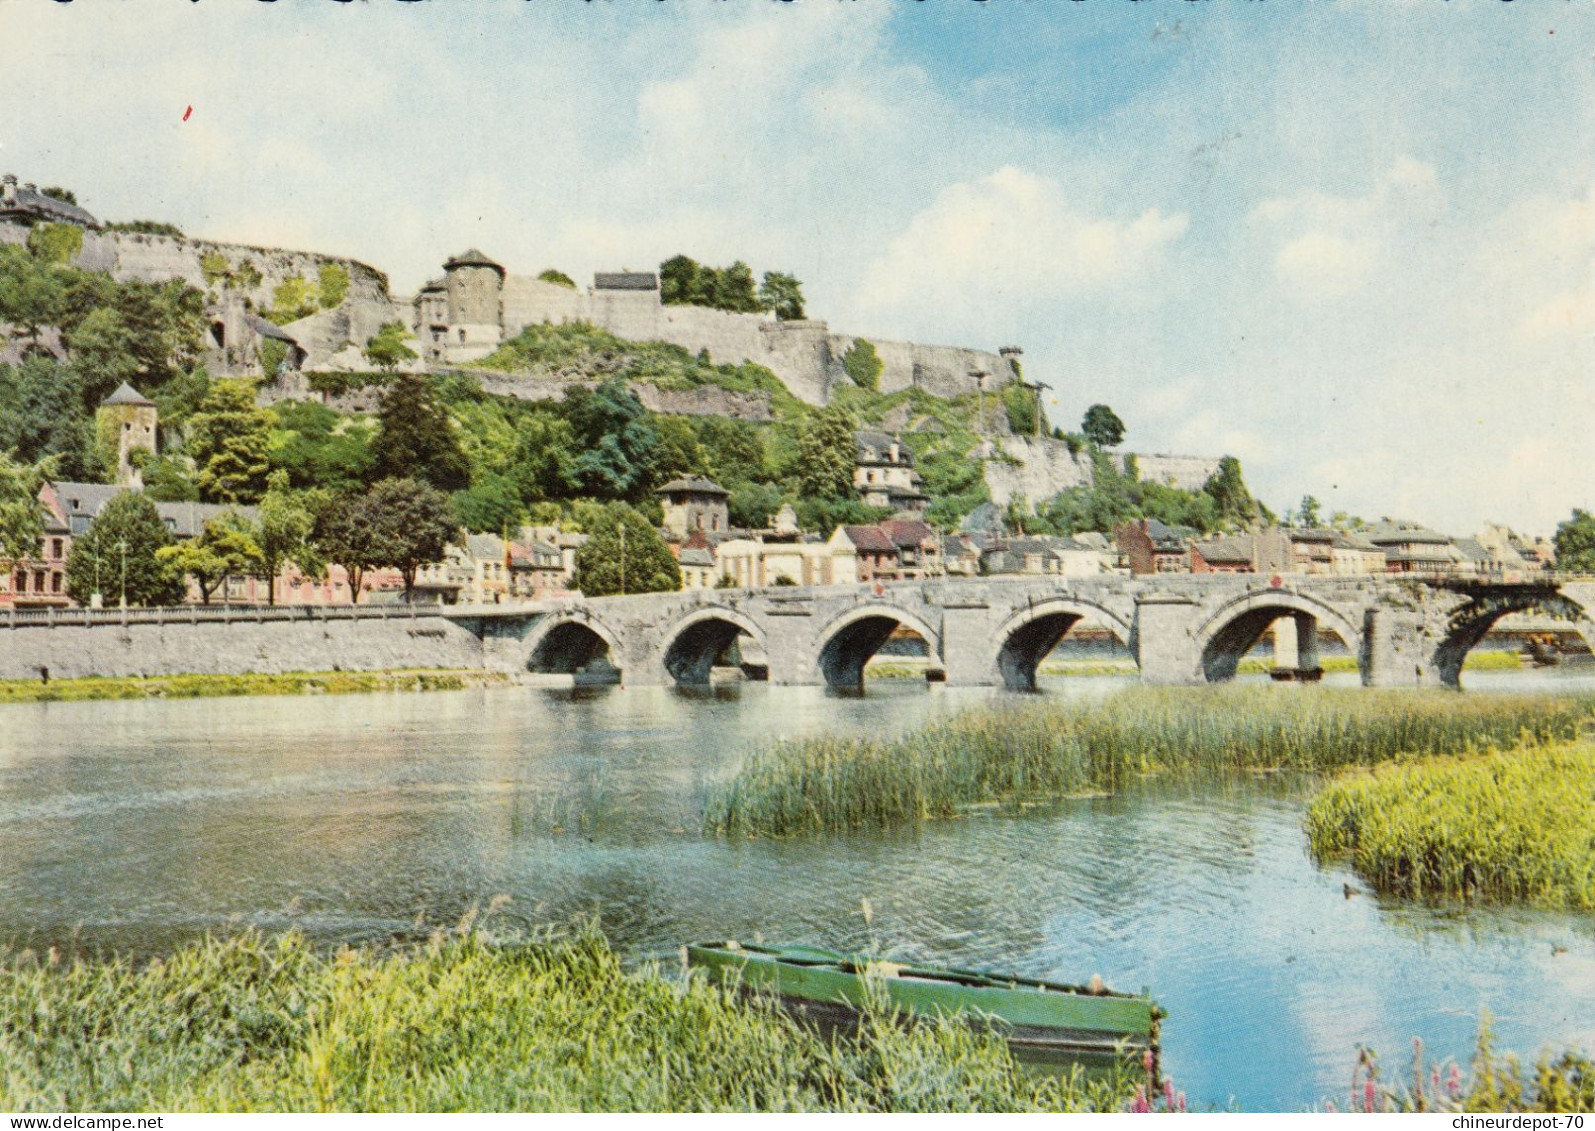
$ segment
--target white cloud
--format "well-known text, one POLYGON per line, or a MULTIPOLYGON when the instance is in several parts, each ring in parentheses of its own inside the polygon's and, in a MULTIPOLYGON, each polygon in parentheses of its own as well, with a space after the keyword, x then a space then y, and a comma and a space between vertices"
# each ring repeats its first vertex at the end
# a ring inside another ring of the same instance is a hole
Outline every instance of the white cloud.
POLYGON ((915 215, 866 274, 862 305, 887 309, 906 303, 938 305, 945 308, 1014 301, 1039 293, 1058 300, 1096 289, 1115 288, 1142 277, 1157 260, 1161 251, 1184 234, 1189 224, 1185 214, 1167 215, 1154 207, 1129 220, 1087 214, 1070 202, 1057 180, 1006 165, 977 181, 955 183, 943 189, 931 205, 915 215))
POLYGON ((1350 239, 1320 231, 1312 231, 1287 243, 1278 253, 1276 263, 1278 273, 1285 282, 1307 296, 1326 298, 1338 297, 1354 291, 1372 279, 1379 264, 1379 242, 1371 237, 1350 239))

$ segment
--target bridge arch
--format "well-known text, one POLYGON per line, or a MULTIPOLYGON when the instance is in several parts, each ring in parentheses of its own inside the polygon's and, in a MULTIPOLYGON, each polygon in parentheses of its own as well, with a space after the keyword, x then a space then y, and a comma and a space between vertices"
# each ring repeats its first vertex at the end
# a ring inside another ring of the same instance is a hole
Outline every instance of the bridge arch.
POLYGON ((1588 643, 1592 626, 1584 606, 1558 591, 1545 589, 1516 591, 1503 588, 1487 590, 1474 595, 1449 615, 1445 633, 1433 654, 1433 664, 1442 686, 1461 687, 1461 672, 1468 653, 1478 644, 1501 617, 1514 613, 1536 610, 1571 622, 1588 643))
POLYGON ((737 610, 721 606, 699 608, 673 623, 666 632, 662 662, 667 673, 678 685, 707 686, 714 663, 743 635, 750 637, 764 650, 766 634, 753 620, 737 610))
POLYGON ((921 619, 898 606, 882 603, 873 603, 850 610, 836 617, 820 631, 816 663, 824 682, 833 689, 862 690, 864 666, 899 627, 913 631, 925 641, 932 668, 943 668, 939 634, 921 619))
POLYGON ((574 674, 605 655, 615 667, 622 668, 621 658, 622 654, 618 635, 605 624, 584 611, 579 613, 554 613, 536 625, 526 641, 526 670, 539 673, 574 674))
POLYGON ((1039 665, 1067 633, 1082 619, 1104 625, 1126 649, 1132 648, 1131 631, 1118 615, 1095 603, 1073 598, 1058 597, 1045 599, 1023 607, 1010 616, 997 630, 992 664, 1009 690, 1032 691, 1036 689, 1036 673, 1039 665))
POLYGON ((1240 661, 1278 617, 1294 614, 1310 620, 1314 627, 1323 626, 1333 631, 1358 658, 1359 668, 1363 667, 1362 634, 1358 626, 1332 606, 1318 599, 1289 590, 1268 589, 1252 591, 1220 607, 1196 630, 1194 637, 1202 674, 1207 682, 1224 682, 1234 677, 1240 661))

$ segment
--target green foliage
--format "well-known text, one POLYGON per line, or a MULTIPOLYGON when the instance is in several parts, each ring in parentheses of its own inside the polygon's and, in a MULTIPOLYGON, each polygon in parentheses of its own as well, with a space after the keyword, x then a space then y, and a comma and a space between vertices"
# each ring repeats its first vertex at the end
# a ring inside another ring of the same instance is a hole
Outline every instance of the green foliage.
POLYGON ((350 277, 346 268, 336 263, 324 263, 319 268, 317 281, 319 304, 322 309, 331 309, 341 304, 347 295, 350 283, 350 277))
POLYGON ((783 493, 779 487, 770 484, 747 482, 733 490, 728 501, 729 519, 732 526, 753 529, 764 529, 769 527, 773 518, 785 501, 783 493))
POLYGON ((476 670, 400 670, 367 672, 334 671, 330 672, 251 673, 246 675, 195 674, 155 677, 89 677, 68 679, 0 681, 0 702, 71 702, 104 700, 181 699, 274 695, 366 694, 380 692, 456 691, 474 687, 503 685, 509 681, 504 673, 476 670))
POLYGON ((1001 396, 1011 431, 1018 435, 1028 436, 1039 434, 1041 422, 1036 391, 1020 383, 1010 383, 1003 388, 1001 396))
POLYGON ((803 320, 805 316, 801 283, 792 275, 779 272, 766 272, 758 292, 758 301, 763 310, 773 312, 779 321, 794 321, 803 320))
POLYGON ((270 465, 271 415, 256 405, 254 383, 244 378, 213 381, 207 394, 187 425, 187 448, 196 466, 196 483, 203 499, 214 502, 239 503, 254 502, 266 488, 270 465))
POLYGON ((1220 524, 1226 527, 1242 527, 1259 520, 1262 510, 1245 485, 1239 460, 1230 456, 1224 456, 1218 469, 1203 486, 1203 491, 1212 498, 1216 507, 1220 524))
POLYGON ((320 309, 318 287, 309 280, 301 276, 294 276, 283 279, 273 290, 271 306, 262 312, 264 317, 278 325, 286 325, 315 313, 320 309))
POLYGON ((17 462, 0 449, 0 571, 7 571, 18 562, 37 556, 45 530, 45 510, 39 497, 43 477, 37 467, 17 462))
POLYGON ((97 448, 93 418, 84 407, 79 378, 71 368, 61 366, 48 357, 33 356, 16 369, 0 366, 0 425, 0 450, 10 450, 25 464, 50 459, 55 477, 91 481, 99 479, 106 469, 97 448))
POLYGON ((1595 746, 1586 744, 1529 746, 1472 757, 1444 757, 1387 765, 1334 780, 1313 799, 1306 822, 1313 853, 1320 858, 1347 856, 1357 874, 1381 891, 1401 896, 1500 899, 1584 911, 1595 909, 1595 746))
POLYGON ((29 232, 27 243, 29 251, 43 263, 64 265, 69 263, 81 252, 83 244, 83 229, 77 225, 66 223, 48 223, 35 226, 29 232))
POLYGON ((315 511, 312 498, 305 493, 293 491, 287 471, 277 470, 271 474, 267 490, 258 507, 256 527, 253 532, 259 555, 261 571, 268 578, 268 603, 275 604, 275 585, 278 574, 285 563, 292 562, 307 576, 319 576, 325 571, 325 564, 320 549, 314 541, 315 511))
POLYGON ((577 289, 577 285, 571 277, 559 270, 551 268, 541 272, 537 277, 541 281, 573 290, 577 289))
POLYGON ((447 496, 425 483, 407 478, 381 480, 363 497, 361 518, 371 529, 374 565, 394 567, 402 574, 407 600, 412 593, 418 568, 442 560, 448 545, 459 533, 459 524, 447 496))
POLYGON ((878 522, 890 516, 890 508, 869 506, 856 499, 827 499, 805 498, 797 501, 794 506, 801 528, 814 531, 828 538, 839 525, 865 525, 878 522))
POLYGON ((135 220, 105 223, 105 228, 110 231, 183 239, 185 235, 181 229, 171 223, 148 220, 135 220))
POLYGON ((844 407, 832 404, 814 414, 800 432, 798 440, 799 461, 798 486, 805 500, 851 500, 854 495, 854 474, 856 454, 853 417, 844 407))
POLYGON ((673 979, 652 968, 634 969, 592 928, 494 944, 468 931, 438 930, 431 944, 332 951, 295 932, 270 940, 256 933, 192 943, 154 962, 12 959, 0 973, 0 1107, 16 1111, 635 1111, 639 1112, 858 1111, 1069 1111, 1122 1109, 1134 1087, 1127 1077, 1092 1083, 1083 1074, 1031 1073, 1017 1065, 1000 1035, 945 1019, 907 1028, 871 1012, 856 1032, 825 1037, 768 1003, 698 978, 673 979))
POLYGON ((374 461, 373 474, 378 478, 416 478, 445 491, 461 490, 470 482, 470 469, 447 413, 432 392, 424 376, 406 373, 393 379, 383 398, 379 415, 379 428, 372 446, 374 461))
POLYGON ((650 415, 621 379, 610 378, 594 389, 578 387, 568 390, 561 413, 570 424, 576 443, 575 455, 568 467, 581 493, 590 498, 638 501, 647 496, 656 480, 661 439, 650 415))
POLYGON ((683 476, 709 474, 710 460, 707 452, 699 440, 697 431, 687 418, 676 416, 656 416, 654 423, 659 439, 658 456, 654 475, 656 485, 683 476))
POLYGON ((569 422, 561 416, 538 414, 523 419, 518 426, 518 441, 511 476, 522 499, 531 502, 571 498, 579 490, 573 465, 578 447, 575 433, 569 422))
POLYGON ((923 489, 932 500, 927 509, 926 520, 939 528, 946 530, 955 528, 963 518, 983 503, 991 500, 981 463, 950 449, 944 449, 917 459, 917 466, 923 478, 923 489))
POLYGON ((587 597, 672 591, 681 589, 681 576, 679 566, 655 526, 634 509, 623 503, 612 503, 587 514, 582 522, 590 540, 577 551, 574 586, 587 597))
POLYGON ((79 204, 78 198, 73 190, 60 186, 46 186, 40 190, 42 195, 75 206, 79 204))
POLYGON ((1595 515, 1581 509, 1574 509, 1570 519, 1559 524, 1554 537, 1556 564, 1558 570, 1576 572, 1595 572, 1595 515))
POLYGON ((878 390, 880 377, 884 369, 884 364, 872 343, 865 339, 855 339, 852 345, 842 357, 842 366, 857 388, 872 392, 878 390))
POLYGON ((190 475, 186 462, 178 457, 168 455, 145 461, 141 468, 144 494, 155 502, 196 502, 200 500, 199 490, 190 475))
POLYGON ((214 286, 218 283, 231 284, 231 266, 225 255, 213 248, 202 253, 200 260, 201 275, 208 286, 214 286))
POLYGON ((372 451, 373 425, 366 419, 341 416, 318 402, 280 402, 270 410, 276 425, 272 434, 270 456, 272 467, 287 472, 291 487, 302 489, 317 487, 336 492, 360 489, 371 478, 375 459, 372 451))
POLYGON ((1105 404, 1094 404, 1088 408, 1083 418, 1081 431, 1089 442, 1101 448, 1113 448, 1123 441, 1125 431, 1124 424, 1113 410, 1105 404))
POLYGON ((1517 741, 1520 734, 1539 739, 1571 739, 1590 712, 1587 700, 1536 695, 1466 699, 1452 693, 1311 688, 1286 696, 1265 688, 1213 688, 1197 696, 1187 690, 1133 689, 1092 703, 1045 701, 1012 708, 970 710, 898 737, 825 737, 777 744, 749 758, 735 778, 713 792, 706 803, 706 827, 726 835, 777 836, 891 826, 960 815, 973 805, 995 802, 1011 805, 1090 791, 1115 791, 1150 775, 1233 774, 1281 770, 1308 772, 1517 741))
POLYGON ((757 313, 764 309, 756 291, 754 275, 746 263, 739 260, 728 267, 718 268, 702 265, 683 255, 678 255, 662 264, 659 272, 662 302, 667 305, 693 305, 745 313, 757 313))
POLYGON ((269 381, 277 376, 287 358, 288 348, 286 344, 276 338, 264 338, 260 340, 258 352, 263 375, 269 381))
POLYGON ((500 533, 509 532, 512 536, 527 519, 527 511, 516 482, 508 476, 489 472, 479 477, 468 489, 455 492, 451 498, 451 504, 460 525, 473 532, 500 533))
POLYGON ((1322 524, 1322 513, 1320 501, 1310 494, 1302 496, 1295 518, 1298 525, 1308 528, 1316 528, 1322 524))
POLYGON ((257 573, 262 565, 261 550, 250 529, 250 524, 238 514, 230 513, 208 521, 198 536, 159 548, 156 552, 156 560, 180 576, 191 578, 200 590, 202 603, 208 605, 212 594, 230 576, 257 573))
POLYGON ((123 491, 110 498, 85 533, 74 538, 67 560, 67 582, 69 595, 80 604, 89 605, 98 585, 107 605, 116 605, 124 594, 129 605, 167 605, 179 603, 185 595, 182 577, 157 558, 158 551, 172 540, 153 503, 139 492, 123 491))
POLYGON ((418 354, 404 343, 411 335, 403 322, 392 321, 383 324, 376 333, 367 340, 363 353, 367 361, 385 371, 392 372, 402 363, 416 358, 418 354))

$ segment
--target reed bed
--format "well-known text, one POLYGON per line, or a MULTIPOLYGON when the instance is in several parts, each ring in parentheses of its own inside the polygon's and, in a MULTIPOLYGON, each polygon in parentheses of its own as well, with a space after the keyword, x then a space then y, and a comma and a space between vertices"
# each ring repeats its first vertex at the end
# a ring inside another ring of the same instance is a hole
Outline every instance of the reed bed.
POLYGON ((1584 742, 1530 746, 1466 758, 1439 757, 1356 772, 1329 783, 1310 803, 1306 823, 1312 851, 1318 859, 1347 857, 1356 873, 1381 892, 1403 896, 1519 901, 1541 906, 1585 911, 1595 909, 1595 744, 1584 742))
POLYGON ((895 738, 825 736, 782 743, 755 752, 731 779, 710 790, 705 803, 705 829, 728 836, 790 836, 871 827, 889 827, 960 815, 976 804, 1013 804, 1118 789, 1148 775, 1209 774, 1286 770, 1312 772, 1406 757, 1474 750, 1574 737, 1591 710, 1589 700, 1538 695, 1465 698, 1450 692, 1260 687, 1189 689, 1129 689, 1092 705, 1042 701, 967 711, 895 738))
POLYGON ((571 936, 497 946, 474 933, 395 951, 318 952, 300 934, 200 942, 140 968, 121 960, 64 963, 21 956, 0 967, 0 1109, 15 1111, 421 1111, 604 1110, 608 1111, 797 1110, 868 1111, 1115 1110, 1132 1102, 1132 1081, 1032 1075, 1017 1067, 1000 1038, 951 1022, 905 1028, 868 1018, 857 1036, 824 1040, 765 1002, 746 1001, 699 978, 671 979, 652 971, 629 974, 599 933, 586 929, 571 936))
POLYGON ((362 672, 355 671, 230 674, 195 674, 152 677, 95 677, 68 679, 0 681, 0 703, 248 696, 459 690, 473 687, 508 685, 511 679, 505 673, 466 669, 422 669, 362 672))

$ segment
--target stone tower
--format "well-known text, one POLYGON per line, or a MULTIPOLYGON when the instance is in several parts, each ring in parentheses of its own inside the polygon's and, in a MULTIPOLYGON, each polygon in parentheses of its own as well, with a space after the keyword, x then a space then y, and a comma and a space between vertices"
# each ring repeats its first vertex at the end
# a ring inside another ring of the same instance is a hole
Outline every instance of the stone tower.
POLYGON ((124 383, 101 404, 96 413, 98 432, 108 448, 113 432, 117 454, 117 485, 125 487, 142 488, 141 474, 133 459, 133 453, 143 450, 153 457, 157 450, 158 411, 155 404, 135 391, 130 385, 124 383))
POLYGON ((488 354, 499 345, 502 337, 502 291, 506 270, 477 249, 471 249, 446 261, 444 265, 448 332, 447 355, 450 360, 471 360, 488 354))

